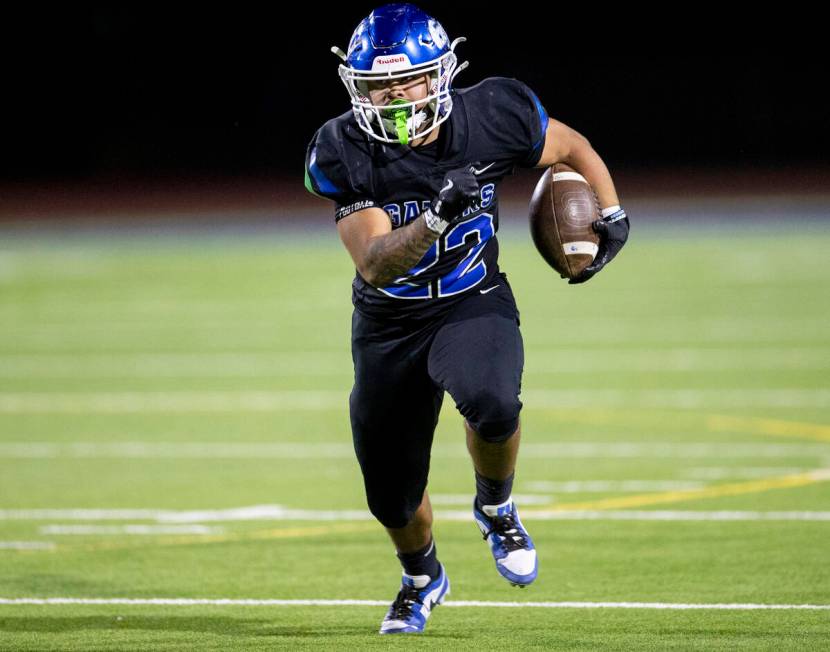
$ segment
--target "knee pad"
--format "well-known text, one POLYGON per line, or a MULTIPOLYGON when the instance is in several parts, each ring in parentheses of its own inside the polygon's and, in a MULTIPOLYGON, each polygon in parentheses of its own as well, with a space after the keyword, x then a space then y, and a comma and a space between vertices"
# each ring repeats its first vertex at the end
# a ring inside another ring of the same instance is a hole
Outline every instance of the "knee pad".
POLYGON ((477 392, 460 407, 469 424, 483 440, 489 443, 501 443, 507 440, 517 430, 519 423, 519 416, 522 404, 513 392, 483 390, 477 392))
POLYGON ((422 467, 411 462, 400 469, 391 459, 379 460, 362 458, 361 462, 367 503, 370 511, 381 524, 388 528, 400 528, 406 526, 413 518, 421 503, 427 484, 427 467, 422 467))
POLYGON ((420 504, 420 500, 415 504, 407 497, 391 500, 386 497, 380 497, 373 494, 367 496, 367 500, 370 511, 381 524, 387 528, 402 528, 411 522, 420 504))
POLYGON ((509 439, 517 430, 519 423, 518 416, 510 419, 498 421, 485 421, 477 422, 468 420, 471 426, 476 432, 481 439, 489 443, 502 443, 509 439))

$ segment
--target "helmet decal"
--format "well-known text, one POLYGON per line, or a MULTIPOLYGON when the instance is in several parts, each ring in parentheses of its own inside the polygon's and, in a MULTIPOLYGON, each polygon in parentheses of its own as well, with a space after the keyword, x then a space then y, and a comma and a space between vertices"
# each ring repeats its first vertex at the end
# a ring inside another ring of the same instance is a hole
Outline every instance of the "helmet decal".
POLYGON ((447 44, 449 40, 447 35, 443 27, 438 22, 433 19, 429 19, 428 24, 428 30, 437 47, 443 49, 447 44))
POLYGON ((413 67, 407 54, 397 54, 395 55, 382 55, 374 58, 372 65, 372 71, 387 72, 392 72, 400 70, 409 70, 413 67))

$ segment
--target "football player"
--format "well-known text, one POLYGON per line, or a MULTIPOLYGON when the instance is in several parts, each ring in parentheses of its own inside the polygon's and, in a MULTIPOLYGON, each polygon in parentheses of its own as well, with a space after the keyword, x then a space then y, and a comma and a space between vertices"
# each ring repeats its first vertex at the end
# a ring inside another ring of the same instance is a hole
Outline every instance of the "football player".
POLYGON ((518 166, 546 167, 563 161, 581 173, 596 190, 604 217, 593 225, 601 240, 595 262, 570 283, 586 282, 606 265, 626 242, 629 226, 606 166, 584 137, 548 115, 539 99, 526 85, 514 79, 490 78, 469 89, 453 89, 453 79, 467 64, 458 65, 455 49, 464 39, 450 40, 441 24, 411 4, 390 4, 374 10, 355 30, 346 52, 331 48, 343 60, 338 71, 351 99, 351 110, 325 123, 312 138, 306 156, 306 186, 312 193, 335 201, 335 218, 340 237, 354 261, 352 343, 355 379, 350 398, 350 416, 355 450, 362 471, 369 509, 389 533, 403 568, 403 583, 381 626, 380 633, 422 632, 431 610, 449 593, 450 585, 431 534, 432 512, 426 489, 432 439, 446 390, 462 416, 475 476, 474 518, 493 556, 498 573, 512 584, 523 588, 536 580, 538 568, 536 550, 511 497, 520 433, 520 386, 523 367, 523 348, 517 307, 506 275, 498 268, 498 191, 501 180, 518 166))

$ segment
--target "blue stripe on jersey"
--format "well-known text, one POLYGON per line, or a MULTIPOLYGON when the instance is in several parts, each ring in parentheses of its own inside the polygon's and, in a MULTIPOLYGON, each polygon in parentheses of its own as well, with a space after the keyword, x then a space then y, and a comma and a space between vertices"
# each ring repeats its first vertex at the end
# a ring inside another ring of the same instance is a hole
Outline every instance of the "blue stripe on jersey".
POLYGON ((316 159, 316 147, 314 147, 309 157, 309 165, 308 170, 317 188, 321 193, 329 195, 336 195, 342 192, 338 187, 327 178, 317 164, 316 159))
POLYGON ((548 114, 538 98, 532 91, 531 96, 535 104, 539 116, 541 132, 538 139, 533 146, 534 151, 540 148, 544 140, 545 135, 548 123, 548 114))

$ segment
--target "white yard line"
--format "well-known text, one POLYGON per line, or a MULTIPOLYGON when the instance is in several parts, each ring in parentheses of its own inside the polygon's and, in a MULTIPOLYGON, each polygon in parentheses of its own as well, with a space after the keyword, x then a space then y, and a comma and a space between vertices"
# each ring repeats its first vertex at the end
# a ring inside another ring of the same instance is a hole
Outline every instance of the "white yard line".
POLYGON ((131 524, 112 526, 82 525, 59 525, 41 526, 38 532, 43 535, 134 535, 145 536, 191 534, 198 535, 212 535, 225 533, 223 527, 212 527, 201 525, 161 525, 131 524))
POLYGON ((830 389, 779 388, 735 389, 730 388, 705 390, 676 388, 672 389, 629 390, 606 389, 564 390, 530 390, 522 393, 521 397, 527 408, 592 408, 598 405, 609 407, 670 408, 683 409, 756 407, 817 408, 830 407, 830 389))
MULTIPOLYGON (((779 511, 775 512, 739 511, 650 510, 604 510, 564 511, 548 510, 522 516, 523 520, 581 520, 644 521, 830 521, 830 511, 779 511)), ((440 518, 442 513, 438 512, 436 516, 440 518)))
MULTIPOLYGON (((155 335, 186 330, 204 341, 227 343, 229 337, 244 336, 247 344, 256 341, 278 346, 280 339, 274 336, 279 324, 279 316, 288 313, 314 313, 324 309, 335 315, 345 315, 343 302, 329 301, 324 305, 299 301, 264 302, 257 313, 245 315, 249 319, 229 317, 235 307, 231 302, 222 312, 203 314, 195 319, 179 310, 162 312, 155 320, 151 314, 128 320, 113 319, 105 314, 85 321, 65 320, 29 323, 13 322, 2 329, 8 337, 29 345, 53 346, 56 341, 61 345, 86 344, 93 338, 99 343, 121 343, 128 337, 140 344, 148 333, 155 335), (271 313, 263 317, 263 310, 271 313)), ((595 337, 606 343, 652 342, 656 345, 672 345, 679 347, 692 343, 706 343, 724 346, 730 343, 759 345, 767 343, 780 348, 788 342, 811 338, 820 339, 826 334, 826 320, 817 316, 780 317, 772 315, 752 315, 729 317, 708 316, 692 319, 684 315, 660 315, 659 319, 645 320, 641 314, 615 317, 613 330, 609 330, 602 320, 584 318, 574 330, 572 318, 559 315, 548 316, 545 323, 557 333, 559 342, 579 346, 595 337)), ((73 297, 77 300, 70 310, 83 303, 82 297, 73 297)), ((44 297, 41 302, 49 303, 49 297, 44 297)))
POLYGON ((243 411, 252 412, 266 412, 286 410, 297 410, 348 409, 348 391, 334 391, 276 390, 272 391, 252 391, 164 392, 152 391, 144 392, 4 393, 0 394, 0 413, 137 413, 152 412, 173 413, 206 412, 210 413, 243 411))
POLYGON ((315 510, 286 508, 280 505, 256 505, 236 508, 213 510, 94 509, 42 509, 0 510, 0 520, 69 520, 92 521, 121 520, 146 520, 164 523, 189 523, 304 520, 313 521, 350 521, 375 520, 367 510, 315 510))
POLYGON ((347 354, 334 354, 330 352, 287 352, 283 353, 236 353, 120 354, 102 355, 98 354, 78 355, 0 355, 0 377, 12 378, 27 377, 62 378, 99 378, 116 377, 120 378, 193 377, 254 377, 310 375, 319 376, 352 374, 351 361, 347 354))
POLYGON ((161 521, 166 520, 165 516, 170 515, 174 516, 178 513, 189 513, 163 510, 146 509, 58 509, 44 508, 46 509, 0 509, 0 521, 9 520, 37 521, 66 520, 102 521, 111 520, 140 520, 161 521))
MULTIPOLYGON (((243 377, 292 376, 296 374, 320 376, 351 374, 351 359, 343 353, 312 351, 254 353, 236 352, 171 353, 53 354, 0 354, 0 377, 9 378, 34 377, 54 378, 147 377, 243 377)), ((538 349, 527 362, 526 373, 584 374, 589 371, 665 372, 760 370, 812 370, 830 369, 830 355, 817 354, 818 348, 799 347, 771 349, 751 349, 671 347, 659 350, 640 348, 613 350, 538 349)))
POLYGON ((803 467, 743 467, 694 467, 683 470, 683 473, 686 477, 703 480, 738 479, 753 479, 781 475, 787 475, 801 473, 810 470, 803 467))
POLYGON ((755 442, 745 443, 697 442, 672 443, 668 442, 612 442, 562 442, 521 444, 523 453, 535 457, 608 459, 625 458, 678 458, 682 459, 697 458, 783 458, 823 456, 830 452, 830 443, 798 443, 786 444, 755 442))
MULTIPOLYGON (((133 413, 156 412, 168 413, 209 412, 267 412, 289 410, 348 410, 348 390, 205 391, 148 392, 0 392, 0 413, 133 413)), ((695 409, 703 408, 746 407, 830 408, 830 389, 783 388, 731 389, 661 389, 639 390, 597 389, 586 388, 575 390, 528 390, 521 395, 527 409, 552 409, 594 407, 599 404, 606 408, 621 407, 695 409)))
MULTIPOLYGON (((429 498, 432 505, 443 505, 448 506, 455 505, 472 506, 473 497, 471 493, 457 494, 436 494, 430 493, 429 498)), ((517 504, 526 505, 547 505, 552 502, 553 497, 549 495, 518 493, 514 493, 510 496, 515 500, 517 504)))
POLYGON ((52 542, 38 541, 0 541, 0 550, 51 550, 55 548, 56 544, 52 542))
POLYGON ((531 491, 543 491, 558 493, 592 493, 615 492, 637 492, 668 491, 690 489, 697 489, 703 487, 705 483, 693 481, 665 481, 643 480, 580 480, 578 481, 525 481, 521 485, 531 491))
MULTIPOLYGON (((146 442, 139 441, 113 442, 78 441, 72 442, 43 442, 22 441, 0 443, 0 459, 31 458, 172 458, 195 459, 209 458, 230 459, 236 458, 319 459, 354 459, 354 449, 350 442, 146 442)), ((785 459, 821 457, 830 456, 830 443, 758 443, 685 442, 681 443, 659 442, 600 442, 580 442, 522 443, 522 454, 535 458, 566 459, 605 459, 634 458, 681 459, 766 458, 785 459)), ((463 444, 439 444, 432 447, 435 457, 469 457, 463 444)), ((537 434, 541 439, 546 435, 537 434)))
MULTIPOLYGON (((160 523, 190 523, 264 521, 370 521, 375 519, 367 510, 329 510, 295 509, 273 504, 214 510, 97 509, 0 509, 0 521, 49 521, 53 520, 76 521, 106 521, 110 520, 153 521, 160 523)), ((623 520, 646 521, 830 521, 830 511, 724 511, 672 510, 549 510, 531 510, 522 516, 524 520, 623 520)), ((472 520, 471 510, 436 510, 435 515, 438 520, 464 522, 472 520)))
MULTIPOLYGON (((202 599, 153 598, 132 599, 127 598, 0 598, 0 605, 79 605, 160 606, 339 606, 388 606, 388 600, 342 599, 202 599)), ((442 606, 460 608, 532 608, 555 609, 636 609, 679 610, 830 610, 830 605, 798 604, 729 603, 672 603, 650 602, 524 602, 489 601, 447 601, 442 606)))
POLYGON ((0 458, 56 458, 67 457, 76 458, 179 458, 190 459, 213 458, 227 459, 234 458, 303 458, 355 458, 353 444, 331 442, 309 443, 171 442, 130 442, 112 443, 90 442, 50 443, 21 443, 0 443, 0 458))
MULTIPOLYGON (((707 483, 693 481, 609 480, 581 480, 560 482, 548 481, 526 481, 521 483, 523 488, 529 491, 542 492, 550 492, 546 494, 532 493, 513 493, 512 497, 518 504, 525 505, 548 504, 552 502, 554 498, 551 494, 571 494, 617 492, 643 492, 697 489, 704 487, 707 483)), ((431 494, 430 499, 433 505, 467 505, 471 500, 469 494, 431 494)))

